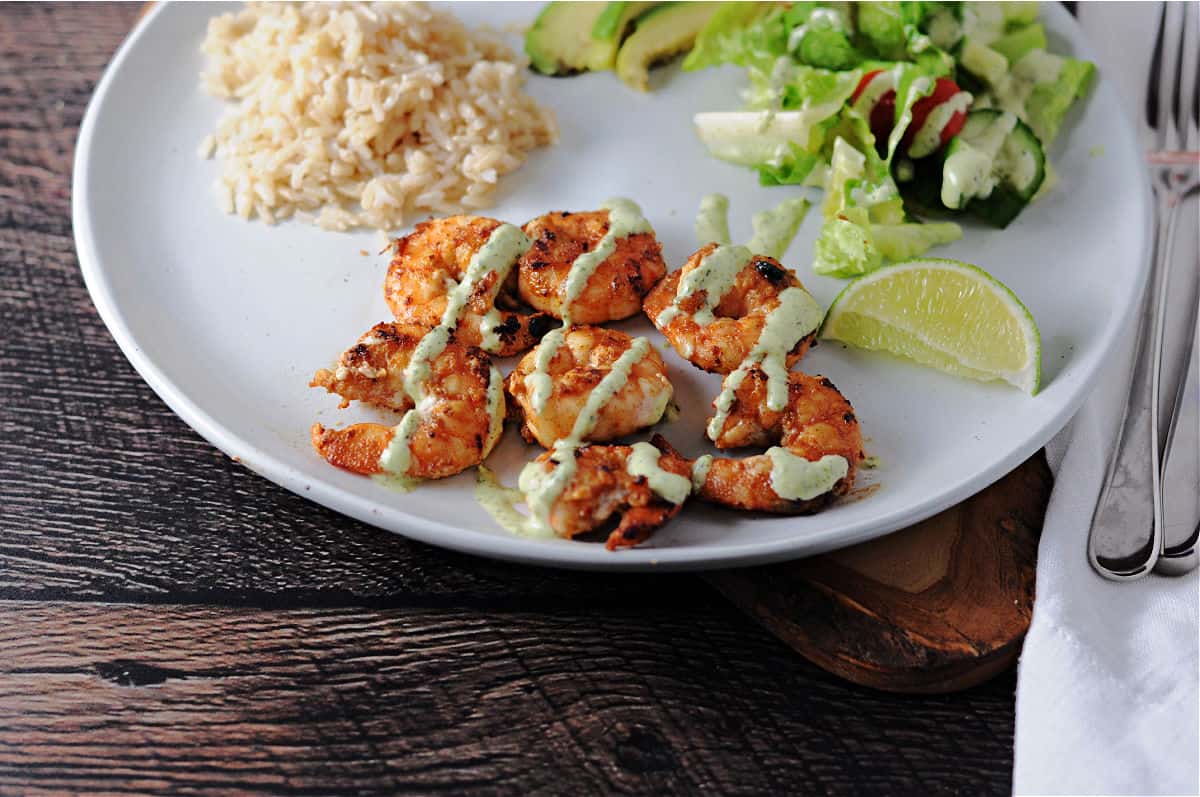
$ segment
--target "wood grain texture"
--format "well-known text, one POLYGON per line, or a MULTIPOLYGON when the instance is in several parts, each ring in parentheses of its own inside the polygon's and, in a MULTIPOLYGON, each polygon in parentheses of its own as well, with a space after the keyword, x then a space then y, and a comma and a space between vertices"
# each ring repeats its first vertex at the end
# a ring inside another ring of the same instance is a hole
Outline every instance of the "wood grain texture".
POLYGON ((128 365, 95 313, 79 275, 70 225, 70 167, 78 126, 94 83, 138 13, 138 5, 6 4, 0 12, 0 792, 333 791, 387 792, 424 788, 495 793, 725 790, 742 792, 1000 794, 1010 789, 1013 676, 955 696, 913 700, 849 686, 806 663, 692 576, 598 576, 518 567, 441 551, 366 527, 287 493, 228 460, 175 418, 128 365), (119 683, 164 677, 160 684, 123 688, 119 683))
POLYGON ((814 558, 770 566, 708 574, 709 581, 794 648, 820 666, 858 684, 899 692, 947 692, 976 685, 1013 664, 1032 616, 1037 545, 1053 479, 1041 454, 974 497, 917 525, 875 541, 814 558))
MULTIPOLYGON (((812 688, 831 681, 764 635, 742 635, 727 612, 683 611, 649 617, 635 609, 587 613, 527 612, 495 618, 451 610, 261 610, 202 607, 0 603, 0 726, 0 792, 18 788, 219 791, 256 788, 393 792, 423 789, 511 793, 712 792, 716 793, 931 794, 1003 792, 994 775, 1008 763, 986 740, 1007 739, 1008 725, 950 698, 863 697, 854 687, 812 688)), ((989 690, 1003 695, 1012 685, 1002 681, 989 690)))

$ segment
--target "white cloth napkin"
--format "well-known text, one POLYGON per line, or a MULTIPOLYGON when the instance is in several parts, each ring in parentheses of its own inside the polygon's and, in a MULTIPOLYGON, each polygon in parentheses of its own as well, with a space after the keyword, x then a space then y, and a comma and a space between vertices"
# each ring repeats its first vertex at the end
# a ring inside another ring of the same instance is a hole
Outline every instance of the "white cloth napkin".
MULTIPOLYGON (((1016 710, 1014 792, 1018 794, 1200 794, 1200 572, 1174 578, 1152 575, 1136 583, 1114 584, 1093 573, 1085 557, 1090 520, 1120 419, 1133 352, 1131 335, 1078 416, 1046 449, 1056 479, 1040 544, 1034 614, 1019 665, 1016 710)), ((1133 116, 1140 107, 1159 10, 1156 4, 1080 4, 1080 20, 1097 50, 1102 72, 1115 82, 1133 116)), ((1196 260, 1194 220, 1177 245, 1176 256, 1196 260)), ((1185 218, 1196 219, 1194 204, 1185 218)))

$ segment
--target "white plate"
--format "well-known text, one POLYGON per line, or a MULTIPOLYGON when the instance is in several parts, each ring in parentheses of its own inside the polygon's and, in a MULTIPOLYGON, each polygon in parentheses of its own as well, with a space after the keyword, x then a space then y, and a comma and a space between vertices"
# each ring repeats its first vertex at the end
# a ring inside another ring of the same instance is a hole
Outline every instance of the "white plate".
MULTIPOLYGON (((440 546, 513 560, 591 569, 707 568, 798 557, 866 540, 920 520, 973 494, 1021 463, 1061 428, 1080 404, 1119 335, 1128 334, 1147 269, 1149 194, 1137 146, 1114 93, 1103 77, 1051 149, 1060 184, 1004 232, 971 226, 963 240, 933 253, 978 264, 1005 282, 1030 308, 1043 334, 1044 389, 1034 398, 1002 386, 957 380, 892 358, 826 343, 803 360, 802 370, 828 375, 854 404, 878 470, 862 472, 876 492, 810 517, 760 517, 721 511, 696 502, 641 548, 609 553, 600 544, 523 539, 504 533, 473 499, 473 472, 402 494, 329 466, 309 447, 308 429, 315 419, 336 426, 363 415, 335 410, 336 398, 306 387, 309 378, 375 322, 388 318, 381 287, 386 265, 374 234, 337 234, 295 222, 275 226, 241 221, 216 210, 212 188, 217 166, 195 156, 199 141, 214 127, 223 105, 199 91, 200 47, 207 19, 229 7, 169 3, 158 6, 122 47, 96 90, 80 133, 74 177, 74 225, 82 271, 99 312, 132 364, 169 406, 209 441, 256 472, 302 496, 374 525, 440 546)), ((635 197, 655 226, 673 269, 695 248, 691 225, 701 195, 718 190, 730 195, 733 233, 748 238, 750 215, 796 192, 758 187, 754 173, 709 159, 690 129, 694 111, 738 108, 742 74, 734 69, 685 74, 666 69, 656 94, 636 95, 608 72, 558 80, 531 76, 527 90, 558 112, 562 143, 536 154, 503 184, 499 204, 487 213, 517 223, 552 209, 591 209, 613 194, 635 197)), ((665 350, 685 416, 662 431, 689 456, 706 450, 701 428, 719 381, 689 365, 665 350)), ((827 304, 843 283, 813 276, 808 264, 820 217, 814 209, 786 257, 819 300, 827 304)), ((1046 3, 1043 12, 1056 51, 1092 57, 1077 26, 1057 4, 1046 3)), ((532 20, 537 8, 522 4, 468 4, 455 9, 469 24, 532 20)), ((490 462, 512 483, 521 464, 536 454, 511 429, 490 462)), ((650 326, 637 319, 619 326, 643 333, 650 326)))

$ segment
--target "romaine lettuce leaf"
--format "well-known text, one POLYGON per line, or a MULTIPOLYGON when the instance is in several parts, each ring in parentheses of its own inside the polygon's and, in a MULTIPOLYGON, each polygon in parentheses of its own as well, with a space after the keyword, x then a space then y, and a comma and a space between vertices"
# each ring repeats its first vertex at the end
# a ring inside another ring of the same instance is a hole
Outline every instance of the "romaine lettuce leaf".
POLYGON ((824 222, 814 246, 813 271, 821 275, 848 278, 868 273, 883 265, 883 257, 875 243, 864 210, 852 208, 824 222))
POLYGON ((867 0, 856 5, 858 31, 870 45, 874 52, 884 59, 896 61, 904 59, 907 53, 908 34, 905 30, 905 20, 902 14, 900 2, 875 0, 867 0))
POLYGON ((815 245, 813 268, 817 274, 842 278, 850 278, 862 275, 881 267, 886 260, 897 262, 913 258, 924 253, 934 246, 954 241, 962 238, 962 229, 958 224, 947 222, 924 224, 912 223, 880 224, 871 222, 867 211, 862 208, 848 208, 824 223, 815 245))
POLYGON ((831 117, 838 113, 855 90, 861 76, 859 71, 833 71, 796 63, 789 58, 784 57, 776 61, 769 75, 764 78, 751 73, 751 88, 746 95, 748 105, 753 108, 776 108, 784 110, 809 110, 823 119, 831 117))
MULTIPOLYGON (((852 29, 846 16, 839 9, 823 7, 809 8, 803 19, 791 28, 788 41, 788 48, 801 63, 832 70, 845 70, 854 68, 865 58, 854 45, 851 39, 852 29)), ((787 15, 791 20, 799 19, 798 6, 792 6, 787 15)))
POLYGON ((683 62, 682 67, 685 71, 694 71, 727 63, 769 71, 770 65, 778 57, 787 53, 788 28, 784 20, 784 11, 771 2, 725 2, 712 16, 698 35, 694 46, 683 62))
POLYGON ((740 165, 756 167, 772 164, 781 164, 798 150, 803 153, 814 154, 819 151, 822 133, 819 127, 820 116, 807 111, 741 111, 699 113, 694 116, 694 124, 698 135, 711 154, 720 159, 740 165))
POLYGON ((928 223, 872 224, 870 228, 874 242, 882 256, 889 260, 897 262, 910 259, 924 253, 934 246, 949 243, 962 238, 962 229, 958 224, 951 222, 928 223))
POLYGON ((895 68, 897 77, 896 86, 895 121, 887 143, 887 161, 890 163, 896 152, 912 119, 912 107, 920 99, 933 93, 937 77, 943 76, 942 65, 938 63, 928 62, 924 63, 899 63, 895 68))
POLYGON ((1065 116, 1076 99, 1081 98, 1087 93, 1095 74, 1095 66, 1090 62, 1066 57, 1055 82, 1035 84, 1026 102, 1024 115, 1018 114, 1029 124, 1044 146, 1049 145, 1057 135, 1065 116))
POLYGON ((817 167, 823 163, 821 154, 808 152, 791 142, 787 152, 772 162, 761 163, 756 166, 760 184, 765 186, 780 185, 802 185, 811 184, 811 179, 817 172, 817 167))

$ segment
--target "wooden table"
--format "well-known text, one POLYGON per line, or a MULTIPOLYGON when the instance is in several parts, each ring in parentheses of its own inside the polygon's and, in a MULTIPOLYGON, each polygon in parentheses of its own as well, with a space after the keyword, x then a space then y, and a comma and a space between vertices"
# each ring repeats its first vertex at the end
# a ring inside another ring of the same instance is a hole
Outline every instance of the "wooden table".
POLYGON ((847 685, 809 664, 736 610, 698 577, 592 575, 526 568, 444 552, 356 523, 284 491, 224 457, 177 419, 138 377, 111 339, 91 304, 78 271, 70 222, 70 177, 74 143, 86 103, 101 71, 139 13, 139 5, 3 4, 0 15, 0 791, 272 791, 634 792, 1007 793, 1010 789, 1014 680, 1011 673, 962 694, 906 698, 847 685))

